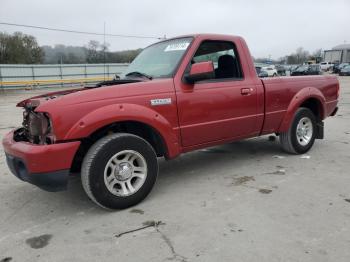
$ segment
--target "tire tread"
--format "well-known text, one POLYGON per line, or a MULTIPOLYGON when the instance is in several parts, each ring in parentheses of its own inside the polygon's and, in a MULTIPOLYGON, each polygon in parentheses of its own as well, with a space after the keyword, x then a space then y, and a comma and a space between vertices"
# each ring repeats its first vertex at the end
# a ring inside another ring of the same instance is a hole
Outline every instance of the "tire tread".
MULTIPOLYGON (((315 117, 311 110, 307 108, 303 107, 299 107, 301 108, 298 108, 294 115, 293 121, 292 122, 288 130, 288 131, 280 133, 279 136, 281 146, 284 151, 291 154, 300 154, 299 150, 294 146, 292 140, 292 136, 295 134, 292 134, 293 128, 293 126, 295 123, 297 116, 304 112, 308 113, 306 114, 310 114, 314 117, 315 117)), ((312 147, 315 138, 313 138, 313 141, 309 142, 312 144, 311 145, 307 150, 307 151, 312 147)), ((315 130, 315 126, 314 128, 314 132, 316 132, 315 130)))
POLYGON ((81 180, 83 188, 89 198, 95 203, 101 207, 106 209, 111 210, 111 209, 101 204, 94 196, 92 192, 89 176, 90 176, 90 170, 92 163, 96 156, 102 149, 105 145, 114 140, 119 138, 132 136, 142 140, 153 150, 155 156, 157 155, 156 154, 153 148, 147 141, 140 137, 129 133, 115 133, 102 138, 93 144, 85 156, 82 164, 81 173, 81 180))

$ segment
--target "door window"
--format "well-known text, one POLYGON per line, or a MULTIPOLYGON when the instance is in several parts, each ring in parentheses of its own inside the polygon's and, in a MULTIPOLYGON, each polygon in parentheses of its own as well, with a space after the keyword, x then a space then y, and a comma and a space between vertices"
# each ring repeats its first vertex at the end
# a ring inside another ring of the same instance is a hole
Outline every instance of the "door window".
POLYGON ((205 62, 212 61, 214 65, 215 72, 215 76, 213 79, 242 79, 242 72, 239 60, 235 46, 232 42, 222 41, 204 41, 199 47, 194 56, 191 62, 192 64, 200 62, 205 62))

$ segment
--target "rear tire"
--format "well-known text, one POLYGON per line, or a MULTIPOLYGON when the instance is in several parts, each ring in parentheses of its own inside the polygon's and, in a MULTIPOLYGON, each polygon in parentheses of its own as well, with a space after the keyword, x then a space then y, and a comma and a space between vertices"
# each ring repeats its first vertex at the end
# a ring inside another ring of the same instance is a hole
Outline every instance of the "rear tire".
POLYGON ((150 192, 154 185, 158 174, 158 166, 156 154, 153 148, 147 141, 140 137, 131 134, 123 133, 117 133, 102 138, 95 143, 88 151, 83 161, 81 175, 82 184, 85 191, 91 200, 102 207, 112 209, 123 209, 137 204, 143 200, 150 192))
POLYGON ((280 133, 280 141, 282 149, 288 153, 295 154, 303 154, 310 150, 314 143, 316 136, 317 129, 316 124, 316 117, 310 109, 301 107, 296 112, 292 124, 287 132, 280 133))

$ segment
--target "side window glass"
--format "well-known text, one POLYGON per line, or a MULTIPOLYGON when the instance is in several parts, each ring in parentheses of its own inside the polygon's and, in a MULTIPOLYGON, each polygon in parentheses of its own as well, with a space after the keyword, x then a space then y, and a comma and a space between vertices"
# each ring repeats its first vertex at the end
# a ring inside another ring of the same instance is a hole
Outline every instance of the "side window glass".
POLYGON ((215 79, 235 78, 240 79, 242 78, 242 72, 241 68, 237 54, 236 48, 232 42, 222 41, 204 41, 199 47, 194 56, 192 60, 192 64, 195 63, 212 61, 214 65, 215 73, 215 79))

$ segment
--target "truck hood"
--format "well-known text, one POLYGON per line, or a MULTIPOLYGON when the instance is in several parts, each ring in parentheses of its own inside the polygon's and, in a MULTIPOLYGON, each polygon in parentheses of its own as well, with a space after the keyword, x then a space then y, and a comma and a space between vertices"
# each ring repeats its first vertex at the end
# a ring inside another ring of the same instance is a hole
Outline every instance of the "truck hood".
POLYGON ((38 112, 47 112, 73 110, 75 109, 68 109, 74 106, 76 108, 84 105, 84 108, 92 106, 92 104, 99 106, 115 103, 118 101, 128 101, 132 103, 145 99, 149 96, 155 96, 157 97, 163 93, 171 87, 173 88, 173 78, 163 78, 165 79, 141 80, 127 80, 117 81, 112 85, 97 87, 88 87, 64 91, 54 92, 48 93, 43 95, 37 96, 22 101, 16 106, 35 109, 38 112))
POLYGON ((78 88, 80 89, 76 89, 61 91, 51 92, 44 94, 32 97, 19 102, 16 106, 19 107, 36 107, 42 103, 46 101, 60 97, 65 95, 84 90, 84 88, 78 88))
POLYGON ((67 90, 51 92, 36 96, 29 98, 19 102, 16 106, 19 107, 24 107, 35 108, 47 102, 70 94, 79 92, 81 95, 81 93, 92 89, 99 88, 104 88, 111 85, 111 84, 116 85, 126 84, 139 82, 142 80, 136 80, 132 79, 128 80, 122 79, 124 80, 115 80, 107 81, 99 83, 94 86, 87 86, 83 88, 79 88, 67 90))

